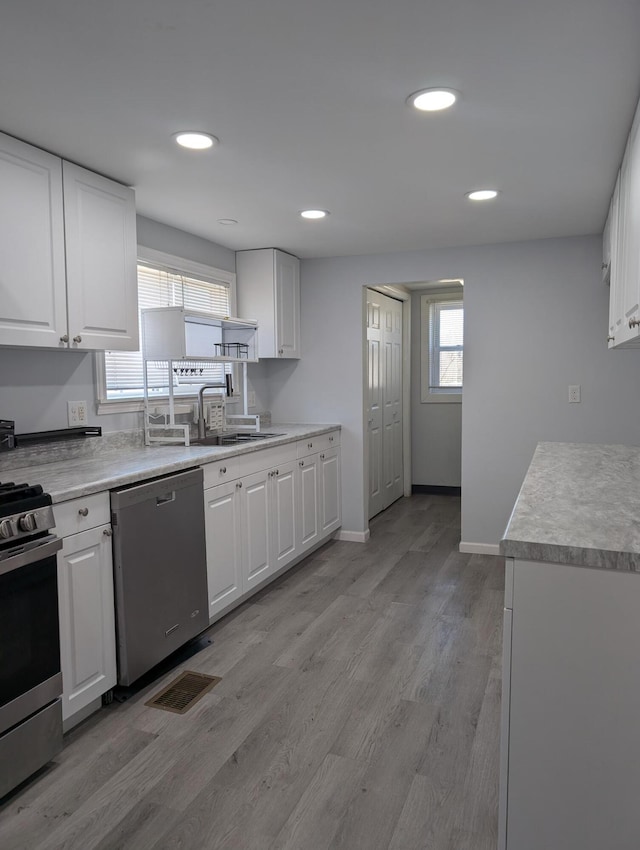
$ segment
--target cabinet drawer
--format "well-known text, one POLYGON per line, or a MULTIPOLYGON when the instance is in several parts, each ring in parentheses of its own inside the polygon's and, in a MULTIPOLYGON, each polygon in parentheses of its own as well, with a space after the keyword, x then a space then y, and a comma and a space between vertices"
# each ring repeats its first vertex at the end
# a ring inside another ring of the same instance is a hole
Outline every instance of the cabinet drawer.
POLYGON ((291 443, 283 446, 262 449, 252 452, 243 455, 238 459, 241 465, 242 475, 247 475, 277 466, 296 459, 296 443, 291 443))
POLYGON ((240 457, 229 457, 225 459, 207 464, 202 467, 204 476, 204 489, 238 478, 241 474, 239 461, 240 457))
POLYGON ((60 537, 64 537, 102 525, 110 523, 110 508, 109 495, 106 491, 88 496, 60 503, 53 506, 56 525, 55 532, 60 537))
POLYGON ((325 451, 329 449, 340 445, 340 431, 332 432, 313 436, 297 442, 297 457, 301 458, 321 451, 325 451))

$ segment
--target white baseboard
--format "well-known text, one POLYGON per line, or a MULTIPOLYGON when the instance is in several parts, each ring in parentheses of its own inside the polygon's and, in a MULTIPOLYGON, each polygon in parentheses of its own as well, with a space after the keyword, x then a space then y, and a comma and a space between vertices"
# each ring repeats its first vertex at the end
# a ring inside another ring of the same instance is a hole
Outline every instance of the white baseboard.
POLYGON ((462 553, 489 555, 493 555, 497 556, 500 555, 499 544, 474 543, 472 542, 460 542, 459 547, 459 551, 462 553))
POLYGON ((337 532, 334 539, 341 541, 351 542, 364 543, 369 539, 370 533, 369 528, 362 532, 344 530, 342 529, 337 532))

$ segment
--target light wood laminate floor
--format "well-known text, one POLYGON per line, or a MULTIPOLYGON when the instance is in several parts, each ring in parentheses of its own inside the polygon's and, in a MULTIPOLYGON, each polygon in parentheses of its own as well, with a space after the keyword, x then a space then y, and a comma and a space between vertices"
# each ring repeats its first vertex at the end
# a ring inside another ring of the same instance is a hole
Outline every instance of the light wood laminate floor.
POLYGON ((106 707, 66 737, 64 750, 52 765, 0 806, 0 849, 5 850, 170 850, 339 850, 495 850, 497 835, 498 760, 503 563, 498 557, 459 554, 459 500, 454 497, 417 495, 398 502, 372 522, 371 538, 365 545, 332 541, 212 628, 213 644, 127 703, 106 707), (183 717, 143 706, 144 701, 185 668, 221 676, 223 680, 183 717))

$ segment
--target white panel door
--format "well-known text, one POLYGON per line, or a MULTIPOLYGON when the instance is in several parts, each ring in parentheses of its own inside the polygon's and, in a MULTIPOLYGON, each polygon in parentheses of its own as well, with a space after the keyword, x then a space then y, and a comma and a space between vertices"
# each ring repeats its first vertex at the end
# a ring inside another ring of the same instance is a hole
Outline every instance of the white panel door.
POLYGON ((383 452, 382 448, 383 430, 383 404, 381 366, 382 359, 381 355, 382 335, 380 297, 373 290, 367 290, 367 416, 369 475, 368 500, 369 504, 369 518, 380 512, 384 507, 382 482, 383 478, 383 452))
POLYGON ((58 553, 58 586, 60 621, 61 665, 63 680, 63 719, 67 719, 111 688, 116 684, 116 660, 113 574, 110 526, 105 525, 63 538, 63 549, 58 553))
POLYGON ((245 592, 268 577, 272 571, 271 556, 272 546, 271 541, 272 531, 270 490, 271 480, 269 472, 265 470, 246 477, 241 480, 242 506, 244 527, 242 564, 243 574, 243 588, 245 592))
POLYGON ((276 343, 276 353, 279 358, 300 358, 300 302, 299 259, 281 251, 275 251, 275 261, 276 343))
POLYGON ((402 303, 390 298, 385 298, 382 305, 383 315, 383 372, 384 376, 383 389, 384 424, 383 437, 383 461, 384 475, 383 486, 384 494, 382 499, 386 508, 404 494, 403 471, 403 455, 402 378, 402 303))
POLYGON ((232 481, 205 490, 205 523, 209 612, 210 619, 242 594, 242 552, 240 494, 239 482, 232 481))
POLYGON ((276 571, 294 558, 297 553, 297 505, 298 495, 296 483, 298 479, 295 470, 297 462, 292 461, 278 466, 272 478, 273 551, 272 560, 272 570, 276 571))
POLYGON ((321 537, 339 528, 341 524, 341 483, 340 448, 334 448, 321 453, 319 457, 319 486, 320 530, 321 537))
POLYGON ((133 190, 65 161, 63 166, 67 268, 67 287, 70 347, 78 349, 139 350, 139 341, 137 299, 135 198, 133 190))
POLYGON ((59 158, 0 133, 0 345, 66 347, 67 326, 62 181, 62 163, 59 158))
POLYGON ((319 524, 320 520, 319 497, 319 455, 310 455, 298 461, 300 486, 298 495, 300 546, 301 551, 305 551, 313 546, 320 538, 319 524))
POLYGON ((372 290, 367 290, 367 417, 369 472, 369 519, 403 495, 404 489, 403 462, 403 441, 402 366, 403 348, 402 325, 402 303, 372 290))

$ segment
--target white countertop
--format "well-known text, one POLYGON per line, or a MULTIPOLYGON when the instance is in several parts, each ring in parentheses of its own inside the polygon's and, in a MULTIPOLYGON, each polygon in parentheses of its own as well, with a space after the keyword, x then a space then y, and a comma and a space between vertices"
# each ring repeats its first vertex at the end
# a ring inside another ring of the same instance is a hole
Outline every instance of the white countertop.
POLYGON ((54 503, 88 495, 222 459, 282 445, 338 429, 342 426, 335 424, 276 424, 268 426, 267 433, 279 433, 284 435, 241 445, 223 446, 179 446, 127 447, 108 450, 90 456, 11 467, 4 472, 0 463, 0 478, 42 485, 45 491, 50 494, 54 503))

